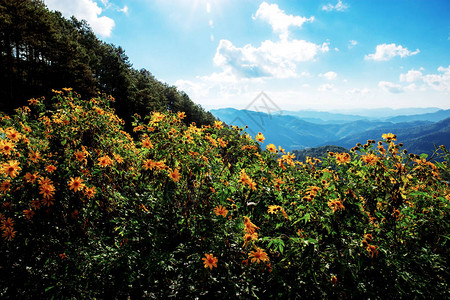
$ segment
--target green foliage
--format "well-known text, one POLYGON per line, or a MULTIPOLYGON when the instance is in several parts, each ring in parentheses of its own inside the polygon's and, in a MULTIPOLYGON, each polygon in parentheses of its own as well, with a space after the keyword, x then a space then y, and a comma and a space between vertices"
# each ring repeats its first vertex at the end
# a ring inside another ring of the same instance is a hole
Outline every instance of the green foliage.
POLYGON ((330 145, 326 145, 328 146, 324 146, 312 148, 308 148, 300 150, 295 150, 291 151, 295 154, 297 160, 304 162, 305 162, 308 157, 321 158, 326 157, 329 151, 330 152, 347 152, 349 151, 345 148, 338 146, 330 145))
POLYGON ((442 159, 436 164, 423 157, 405 155, 393 135, 385 135, 378 144, 372 141, 347 153, 330 152, 327 157, 297 162, 291 153, 279 153, 271 145, 267 150, 237 127, 227 128, 220 122, 200 127, 184 122, 185 114, 153 112, 143 117, 135 116, 132 137, 123 130, 123 122, 111 109, 113 98, 101 95, 86 101, 68 89, 57 92, 53 100, 31 99, 30 107, 23 107, 10 116, 2 115, 0 132, 1 184, 0 297, 5 298, 201 298, 294 298, 304 295, 311 298, 407 298, 449 298, 449 212, 450 190, 444 177, 448 172, 449 152, 443 148, 436 150, 442 159))

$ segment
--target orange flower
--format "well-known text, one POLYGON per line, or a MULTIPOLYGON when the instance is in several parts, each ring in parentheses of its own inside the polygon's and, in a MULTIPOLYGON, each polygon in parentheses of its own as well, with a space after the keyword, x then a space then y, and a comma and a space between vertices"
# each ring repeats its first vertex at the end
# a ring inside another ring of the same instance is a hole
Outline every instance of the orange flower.
POLYGON ((245 216, 244 217, 244 230, 246 233, 253 234, 256 230, 260 228, 256 226, 256 225, 252 223, 249 217, 245 216))
POLYGON ((148 159, 144 161, 143 166, 144 169, 146 170, 150 169, 151 171, 156 165, 154 161, 150 159, 148 159))
POLYGON ((251 251, 249 254, 249 258, 251 258, 251 262, 254 263, 265 262, 270 260, 264 250, 260 248, 256 248, 256 251, 251 251))
POLYGON ((34 215, 34 211, 30 209, 27 209, 23 210, 24 215, 26 218, 26 219, 30 220, 33 216, 34 215))
POLYGON ((224 217, 226 217, 228 212, 228 210, 224 207, 220 205, 216 207, 215 206, 214 211, 217 216, 222 215, 224 217))
POLYGON ((94 197, 96 192, 96 188, 94 187, 89 187, 91 188, 86 188, 84 192, 84 193, 88 199, 90 199, 94 197))
POLYGON ((55 191, 55 187, 51 184, 44 184, 40 186, 40 192, 38 193, 42 194, 45 199, 49 199, 54 196, 55 191))
POLYGON ((145 138, 147 139, 142 140, 142 147, 150 149, 154 148, 154 147, 150 139, 149 138, 145 138))
POLYGON ((60 253, 62 254, 59 254, 60 259, 62 260, 67 258, 67 255, 64 253, 60 253))
POLYGON ((338 164, 345 164, 349 162, 350 162, 351 158, 349 153, 345 153, 345 152, 343 153, 337 153, 336 155, 336 159, 338 164))
POLYGON ((2 224, 0 228, 0 229, 5 230, 9 228, 12 228, 14 225, 14 220, 13 222, 12 218, 8 217, 7 219, 3 219, 1 223, 2 224))
POLYGON ((4 180, 0 186, 0 191, 4 193, 5 193, 10 190, 11 184, 10 180, 5 180, 5 182, 4 180))
POLYGON ((85 186, 84 182, 83 184, 83 179, 82 179, 79 177, 74 177, 76 178, 71 177, 70 180, 70 182, 68 184, 70 188, 71 191, 73 189, 76 193, 79 189, 83 189, 85 186))
POLYGON ((4 163, 3 166, 3 170, 1 170, 12 178, 16 177, 21 169, 19 166, 19 162, 16 160, 11 160, 9 161, 4 163))
POLYGON ((205 254, 205 256, 206 257, 202 258, 204 265, 205 268, 210 268, 211 271, 213 267, 217 267, 217 265, 218 259, 216 258, 211 254, 205 254))
POLYGON ((247 246, 250 242, 258 239, 258 233, 254 232, 255 233, 249 234, 250 233, 245 234, 243 238, 244 240, 244 245, 242 246, 246 247, 247 247, 247 246))
POLYGON ((77 150, 74 154, 76 160, 81 161, 83 161, 84 160, 86 155, 85 152, 77 150))
POLYGON ((29 158, 32 162, 37 163, 38 161, 41 157, 39 152, 37 151, 34 151, 30 152, 28 156, 29 158))
POLYGON ((54 204, 54 203, 52 198, 46 198, 42 199, 42 204, 48 207, 49 207, 54 204))
POLYGON ((220 146, 223 148, 225 148, 227 145, 229 143, 221 138, 218 138, 217 141, 218 141, 220 146))
POLYGON ((100 167, 105 167, 109 166, 113 164, 113 162, 109 156, 105 156, 98 158, 98 165, 102 166, 100 167))
POLYGON ((259 133, 255 136, 255 140, 260 141, 258 142, 264 143, 265 138, 261 132, 257 132, 259 133))
POLYGON ((362 156, 361 155, 361 160, 367 164, 370 165, 375 165, 378 160, 379 159, 377 155, 370 153, 362 156))
POLYGON ((177 115, 180 120, 185 118, 186 116, 185 112, 178 112, 177 115))
POLYGON ((34 98, 28 100, 29 105, 36 105, 40 102, 36 99, 34 98))
POLYGON ((113 154, 114 158, 117 162, 118 164, 122 164, 124 161, 122 157, 118 154, 113 154))
POLYGON ((169 176, 173 181, 178 182, 181 177, 180 173, 179 173, 178 169, 172 170, 171 168, 169 171, 169 176))
POLYGON ((17 231, 13 231, 13 228, 12 227, 10 228, 5 229, 2 235, 6 240, 11 240, 16 236, 14 235, 18 232, 17 231))
POLYGON ((339 198, 337 199, 328 201, 328 205, 335 213, 338 210, 345 210, 345 208, 341 200, 339 198))
POLYGON ((378 256, 378 246, 368 244, 366 249, 371 257, 371 258, 378 256))
POLYGON ((50 165, 46 167, 46 171, 50 173, 54 172, 56 169, 57 168, 53 165, 50 165))

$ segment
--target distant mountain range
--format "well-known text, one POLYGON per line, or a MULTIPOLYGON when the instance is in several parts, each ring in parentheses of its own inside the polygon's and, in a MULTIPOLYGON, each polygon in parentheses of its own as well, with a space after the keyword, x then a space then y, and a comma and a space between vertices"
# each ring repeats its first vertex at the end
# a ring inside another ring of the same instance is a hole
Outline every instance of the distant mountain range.
MULTIPOLYGON (((398 136, 398 141, 403 143, 408 151, 415 153, 431 153, 434 149, 434 144, 450 147, 450 110, 437 110, 433 108, 423 109, 407 109, 398 112, 402 113, 425 112, 420 114, 400 115, 383 114, 378 118, 349 114, 314 111, 280 111, 269 113, 259 112, 229 108, 210 110, 213 115, 229 125, 248 126, 247 132, 254 137, 258 132, 262 132, 266 138, 266 142, 281 146, 289 151, 328 145, 340 146, 349 149, 359 142, 364 143, 369 139, 379 140, 383 133, 392 132, 398 136)), ((364 115, 375 115, 366 110, 364 115)))

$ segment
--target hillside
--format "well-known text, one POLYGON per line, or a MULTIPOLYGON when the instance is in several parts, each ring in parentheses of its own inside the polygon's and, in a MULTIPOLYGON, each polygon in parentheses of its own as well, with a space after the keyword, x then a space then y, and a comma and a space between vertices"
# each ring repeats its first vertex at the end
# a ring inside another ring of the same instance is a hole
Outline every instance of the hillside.
POLYGON ((351 137, 344 138, 336 141, 331 141, 332 144, 348 148, 352 147, 359 141, 364 141, 368 139, 372 136, 380 136, 384 133, 389 132, 393 132, 397 135, 398 141, 403 143, 408 151, 418 154, 424 153, 431 154, 435 148, 434 145, 438 146, 443 145, 450 148, 450 118, 431 124, 418 126, 404 127, 400 126, 384 127, 369 130, 351 137))
POLYGON ((326 146, 317 147, 313 148, 308 148, 300 150, 293 150, 292 153, 295 154, 295 159, 299 161, 305 162, 307 158, 307 157, 314 158, 322 158, 327 157, 327 156, 329 152, 340 153, 349 153, 348 149, 342 147, 330 145, 326 145, 326 146))
POLYGON ((152 111, 184 111, 186 115, 185 123, 194 121, 198 124, 212 124, 215 118, 192 101, 187 94, 156 79, 149 70, 135 70, 122 47, 104 43, 97 38, 86 22, 74 18, 66 19, 58 12, 50 12, 42 1, 34 0, 19 1, 7 0, 0 2, 0 111, 11 112, 18 107, 26 104, 28 99, 44 96, 48 98, 52 97, 52 89, 60 89, 70 87, 87 98, 96 96, 99 91, 112 95, 116 100, 114 106, 119 116, 125 120, 127 128, 131 128, 132 117, 135 113, 145 115, 152 111))
MULTIPOLYGON (((247 132, 253 136, 259 132, 263 132, 268 142, 281 146, 289 151, 326 145, 335 145, 344 147, 348 149, 354 146, 357 142, 364 141, 388 132, 405 133, 423 126, 433 125, 433 123, 426 120, 430 115, 424 117, 421 121, 419 116, 415 116, 415 121, 395 123, 391 121, 368 120, 363 118, 353 121, 343 122, 344 115, 337 115, 338 123, 333 123, 330 119, 335 114, 319 112, 314 116, 322 116, 329 121, 309 122, 297 117, 279 112, 271 114, 244 110, 229 109, 219 109, 210 111, 214 116, 228 124, 240 126, 248 126, 247 132)), ((427 154, 434 149, 433 140, 429 140, 424 135, 421 149, 414 148, 414 145, 418 145, 420 139, 420 135, 414 137, 417 141, 411 144, 413 151, 427 149, 427 154)), ((447 136, 445 130, 436 132, 436 142, 443 140, 445 145, 447 136)), ((436 118, 446 115, 438 112, 431 118, 436 118)))

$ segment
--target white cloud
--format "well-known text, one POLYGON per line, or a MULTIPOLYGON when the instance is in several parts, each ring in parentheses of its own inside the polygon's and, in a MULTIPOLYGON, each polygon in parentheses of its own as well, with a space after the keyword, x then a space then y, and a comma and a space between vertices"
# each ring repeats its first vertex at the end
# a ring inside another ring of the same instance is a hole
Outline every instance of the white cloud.
POLYGON ((422 72, 412 69, 405 74, 400 74, 400 82, 412 82, 420 80, 423 78, 422 72))
MULTIPOLYGON (((95 1, 91 0, 44 0, 45 3, 50 10, 56 10, 61 12, 64 16, 69 18, 74 15, 78 19, 85 19, 91 27, 95 33, 105 37, 109 37, 115 24, 114 20, 108 17, 104 16, 100 16, 102 12, 102 8, 99 7, 95 1)), ((100 0, 105 5, 109 4, 107 0, 100 0)))
POLYGON ((341 1, 342 0, 338 0, 337 4, 335 5, 331 5, 333 4, 329 3, 326 5, 322 6, 322 10, 327 11, 334 11, 332 10, 341 11, 345 11, 349 6, 341 1))
POLYGON ((122 12, 126 15, 128 15, 128 10, 129 10, 127 5, 126 5, 121 9, 118 10, 121 12, 122 12))
POLYGON ((306 22, 311 22, 315 19, 312 17, 308 18, 299 16, 287 15, 284 11, 279 8, 277 4, 270 4, 263 2, 259 7, 256 13, 254 19, 259 18, 262 20, 266 21, 271 25, 274 32, 279 34, 281 39, 287 39, 289 32, 289 27, 292 26, 300 27, 306 22))
POLYGON ((303 40, 282 40, 275 42, 268 40, 261 43, 260 47, 255 47, 249 44, 241 48, 234 46, 229 40, 221 40, 215 54, 214 63, 225 71, 229 71, 239 77, 255 78, 262 77, 268 77, 285 78, 297 76, 296 71, 297 63, 314 60, 317 54, 321 52, 328 52, 329 48, 327 43, 319 45, 303 40))
POLYGON ((378 85, 380 87, 384 90, 388 92, 396 94, 399 93, 403 93, 405 90, 403 86, 390 82, 384 81, 380 81, 378 85))
POLYGON ((441 66, 437 70, 443 74, 432 74, 426 75, 423 77, 423 81, 429 86, 436 90, 450 92, 450 65, 446 68, 441 66))
POLYGON ((428 86, 437 91, 446 92, 450 92, 450 66, 446 68, 441 66, 437 70, 441 73, 435 74, 429 74, 425 75, 421 72, 413 69, 409 70, 406 74, 400 74, 400 82, 408 82, 412 83, 414 82, 419 83, 423 83, 420 87, 415 84, 409 84, 409 90, 425 90, 428 86))
POLYGON ((357 88, 352 88, 354 89, 350 89, 346 91, 347 94, 354 95, 366 95, 370 93, 370 89, 366 88, 361 89, 357 88))
POLYGON ((319 77, 322 77, 326 79, 327 80, 333 80, 337 78, 337 73, 332 71, 330 71, 328 72, 323 74, 319 74, 319 77))
POLYGON ((333 84, 323 84, 319 86, 317 90, 322 92, 331 91, 336 91, 336 90, 333 84))
POLYGON ((414 52, 409 50, 405 47, 392 43, 390 44, 383 44, 377 45, 376 50, 377 51, 373 54, 366 55, 365 58, 366 60, 385 61, 389 60, 394 57, 396 56, 405 57, 415 55, 419 53, 421 51, 417 48, 414 52))
POLYGON ((348 48, 350 49, 356 46, 358 43, 356 40, 350 40, 349 43, 348 48))

